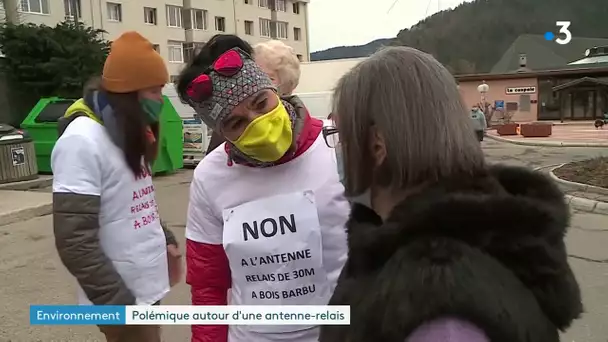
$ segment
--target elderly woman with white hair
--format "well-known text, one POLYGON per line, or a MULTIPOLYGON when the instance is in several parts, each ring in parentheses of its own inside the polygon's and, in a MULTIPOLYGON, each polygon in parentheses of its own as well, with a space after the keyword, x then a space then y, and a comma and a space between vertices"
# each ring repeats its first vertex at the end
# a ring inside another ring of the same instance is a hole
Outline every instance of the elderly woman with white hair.
POLYGON ((430 55, 411 48, 391 47, 378 52, 349 71, 338 83, 334 98, 334 114, 337 127, 324 129, 327 145, 338 142, 343 153, 346 195, 362 197, 353 207, 347 227, 349 248, 348 259, 329 304, 350 306, 351 321, 349 326, 325 326, 321 328, 320 342, 432 342, 441 341, 464 342, 559 342, 559 330, 565 330, 582 312, 581 296, 578 284, 568 263, 564 238, 569 222, 569 210, 562 193, 547 176, 522 168, 487 164, 452 75, 430 55), (326 139, 338 133, 339 139, 326 139))
MULTIPOLYGON (((253 56, 255 61, 260 67, 270 78, 281 97, 291 97, 292 93, 299 83, 300 75, 300 62, 294 49, 281 41, 277 40, 270 40, 258 44, 253 47, 253 56)), ((225 141, 218 133, 214 132, 210 141, 207 151, 207 155, 225 141)), ((296 97, 293 100, 300 102, 296 97)))
POLYGON ((278 40, 272 40, 254 45, 254 57, 255 61, 265 73, 269 75, 271 79, 277 88, 280 96, 290 96, 297 86, 300 78, 300 62, 293 48, 278 40))

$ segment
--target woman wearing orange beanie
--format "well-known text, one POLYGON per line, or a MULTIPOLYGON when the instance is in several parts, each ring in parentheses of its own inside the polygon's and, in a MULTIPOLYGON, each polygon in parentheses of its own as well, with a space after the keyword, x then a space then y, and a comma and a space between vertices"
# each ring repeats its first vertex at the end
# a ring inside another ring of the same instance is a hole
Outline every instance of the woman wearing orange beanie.
MULTIPOLYGON (((169 79, 164 61, 150 42, 136 32, 127 32, 113 42, 98 89, 88 89, 83 99, 76 101, 60 121, 60 136, 52 152, 54 229, 56 244, 62 262, 78 282, 78 295, 80 304, 109 305, 153 305, 159 303, 181 276, 181 258, 174 236, 162 226, 157 209, 150 167, 156 156, 160 114, 163 106, 162 89, 169 79)), ((105 335, 108 342, 160 342, 160 330, 159 326, 101 326, 101 330, 105 335)))

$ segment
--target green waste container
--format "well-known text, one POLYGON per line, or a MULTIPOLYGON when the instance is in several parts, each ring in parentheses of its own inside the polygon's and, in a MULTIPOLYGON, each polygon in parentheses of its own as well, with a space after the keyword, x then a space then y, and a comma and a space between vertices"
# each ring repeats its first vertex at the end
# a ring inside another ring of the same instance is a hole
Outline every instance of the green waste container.
MULTIPOLYGON (((22 128, 27 130, 34 142, 39 173, 52 173, 51 164, 51 154, 58 137, 57 122, 65 113, 75 100, 52 97, 40 99, 21 124, 22 128)), ((161 116, 161 125, 158 157, 153 167, 153 173, 174 171, 183 167, 183 144, 182 121, 169 99, 164 97, 165 104, 161 116)))
POLYGON ((160 117, 161 122, 160 131, 159 151, 157 159, 154 164, 152 169, 153 173, 166 172, 171 172, 183 168, 183 127, 182 120, 175 108, 167 96, 163 96, 164 102, 163 110, 160 117))
POLYGON ((65 113, 69 106, 73 104, 74 100, 64 99, 56 97, 49 98, 41 98, 21 124, 21 128, 27 130, 34 142, 39 173, 52 173, 51 166, 51 152, 58 138, 57 122, 65 113))

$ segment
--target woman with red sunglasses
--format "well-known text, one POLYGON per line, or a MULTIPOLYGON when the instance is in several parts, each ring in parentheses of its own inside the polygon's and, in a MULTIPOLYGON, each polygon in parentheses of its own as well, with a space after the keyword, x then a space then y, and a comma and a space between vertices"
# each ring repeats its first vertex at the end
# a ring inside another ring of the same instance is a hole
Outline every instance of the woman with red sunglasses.
MULTIPOLYGON (((278 92, 281 97, 290 97, 297 86, 300 78, 300 62, 294 50, 283 42, 278 40, 270 40, 265 42, 259 43, 252 47, 246 42, 242 41, 238 36, 230 35, 217 35, 215 38, 215 45, 228 44, 234 44, 248 54, 253 54, 255 61, 266 74, 268 74, 271 80, 276 87, 278 92)), ((213 132, 207 148, 206 155, 219 146, 225 141, 224 137, 217 132, 213 132)))
MULTIPOLYGON (((198 305, 326 305, 333 291, 346 258, 346 242, 344 226, 350 210, 338 176, 336 155, 325 140, 324 122, 311 117, 296 96, 281 100, 271 80, 238 44, 222 44, 213 38, 182 73, 177 86, 181 99, 192 106, 206 124, 225 138, 226 142, 206 156, 196 168, 191 186, 186 232, 187 242, 187 283, 191 285, 192 303, 198 305)), ((318 327, 314 326, 192 326, 192 342, 281 341, 312 342, 318 340, 318 327)))

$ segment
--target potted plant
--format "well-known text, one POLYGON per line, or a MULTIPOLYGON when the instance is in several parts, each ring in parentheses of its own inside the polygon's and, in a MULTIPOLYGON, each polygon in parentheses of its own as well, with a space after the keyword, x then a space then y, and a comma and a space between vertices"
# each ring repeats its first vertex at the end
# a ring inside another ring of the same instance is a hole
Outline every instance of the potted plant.
POLYGON ((514 114, 514 112, 510 111, 505 111, 502 118, 501 122, 497 127, 497 133, 502 136, 509 135, 516 135, 518 134, 517 130, 519 126, 518 124, 511 121, 512 118, 514 114))
POLYGON ((552 122, 530 122, 532 123, 520 124, 520 132, 523 137, 547 137, 551 136, 552 132, 552 122))

